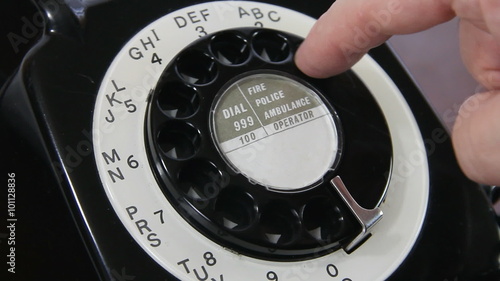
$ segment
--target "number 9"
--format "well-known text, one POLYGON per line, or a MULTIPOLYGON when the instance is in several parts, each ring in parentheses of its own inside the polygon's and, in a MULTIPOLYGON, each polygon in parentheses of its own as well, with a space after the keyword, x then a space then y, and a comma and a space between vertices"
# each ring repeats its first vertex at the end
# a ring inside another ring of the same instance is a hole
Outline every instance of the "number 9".
POLYGON ((278 281, 278 277, 276 273, 272 271, 269 271, 267 274, 267 279, 273 281, 278 281))
POLYGON ((240 131, 241 130, 241 126, 239 122, 240 121, 235 121, 234 123, 235 131, 240 131))

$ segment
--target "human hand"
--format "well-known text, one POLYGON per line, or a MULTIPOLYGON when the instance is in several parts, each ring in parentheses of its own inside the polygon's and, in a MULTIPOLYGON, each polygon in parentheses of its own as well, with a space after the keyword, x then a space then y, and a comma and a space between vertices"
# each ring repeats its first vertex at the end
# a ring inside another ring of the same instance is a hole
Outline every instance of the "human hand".
POLYGON ((485 92, 473 94, 460 109, 453 129, 452 140, 459 164, 466 175, 477 182, 492 185, 500 185, 500 1, 494 0, 338 0, 332 6, 317 22, 306 39, 297 52, 295 60, 298 66, 304 73, 317 78, 325 78, 346 70, 359 60, 368 50, 381 44, 394 35, 418 32, 456 17, 460 18, 460 48, 464 64, 475 79, 485 88, 485 92))

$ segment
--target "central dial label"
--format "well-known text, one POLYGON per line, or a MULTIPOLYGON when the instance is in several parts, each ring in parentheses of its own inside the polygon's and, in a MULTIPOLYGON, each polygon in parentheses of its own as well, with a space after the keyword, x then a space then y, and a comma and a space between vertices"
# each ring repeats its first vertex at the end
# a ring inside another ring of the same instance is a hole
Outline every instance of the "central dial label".
POLYGON ((248 75, 235 81, 222 91, 214 103, 211 116, 211 127, 214 141, 227 162, 238 172, 244 175, 251 181, 270 188, 285 191, 292 191, 310 186, 320 181, 324 174, 333 166, 339 155, 339 130, 329 108, 315 91, 302 83, 282 75, 268 73, 248 75))

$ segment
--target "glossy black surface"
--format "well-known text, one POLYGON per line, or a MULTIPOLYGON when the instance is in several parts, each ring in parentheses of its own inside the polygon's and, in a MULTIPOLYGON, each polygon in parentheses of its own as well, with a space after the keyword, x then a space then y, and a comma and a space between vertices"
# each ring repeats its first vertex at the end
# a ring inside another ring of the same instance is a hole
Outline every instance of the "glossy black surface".
MULTIPOLYGON (((175 280, 148 256, 132 239, 116 216, 105 195, 97 175, 90 142, 92 113, 96 94, 101 80, 109 64, 125 42, 148 23, 165 14, 200 1, 53 1, 53 6, 40 6, 46 25, 42 30, 44 34, 31 37, 20 54, 13 56, 8 47, 2 54, 2 82, 7 80, 0 94, 2 126, 2 174, 14 169, 19 178, 19 215, 25 218, 26 224, 19 228, 19 251, 19 273, 14 280, 95 280, 97 274, 101 280, 175 280), (4 64, 4 58, 10 58, 8 64, 4 64)), ((391 76, 412 108, 427 146, 431 173, 429 210, 421 235, 410 256, 390 280, 498 280, 498 256, 499 250, 498 231, 490 205, 482 189, 465 178, 456 165, 449 139, 434 114, 401 66, 384 45, 370 52, 391 76)), ((284 1, 266 1, 317 17, 330 6, 330 2, 284 1)), ((22 26, 22 17, 33 18, 33 5, 27 4, 28 11, 9 18, 22 26)), ((11 12, 7 3, 1 10, 2 18, 11 12)), ((2 25, 3 33, 10 33, 8 25, 2 25)), ((1 237, 2 255, 5 240, 1 237)))

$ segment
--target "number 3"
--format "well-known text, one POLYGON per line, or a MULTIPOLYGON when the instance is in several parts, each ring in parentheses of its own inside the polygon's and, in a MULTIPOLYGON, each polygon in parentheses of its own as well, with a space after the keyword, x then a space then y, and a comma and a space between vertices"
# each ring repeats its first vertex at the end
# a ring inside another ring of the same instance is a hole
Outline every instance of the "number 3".
POLYGON ((196 31, 200 32, 199 33, 199 37, 202 37, 207 35, 208 34, 205 30, 203 26, 197 26, 196 29, 196 31))

